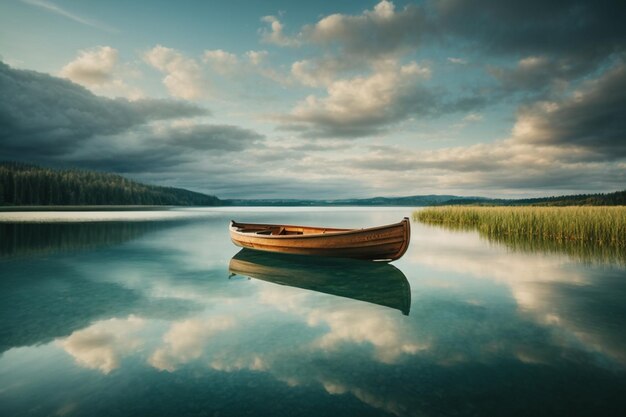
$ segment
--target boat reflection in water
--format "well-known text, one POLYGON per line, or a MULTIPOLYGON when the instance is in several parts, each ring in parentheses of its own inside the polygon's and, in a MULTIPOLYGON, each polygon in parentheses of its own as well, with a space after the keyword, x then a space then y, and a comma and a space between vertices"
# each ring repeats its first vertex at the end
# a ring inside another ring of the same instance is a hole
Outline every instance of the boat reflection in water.
POLYGON ((230 260, 229 271, 231 275, 240 275, 278 284, 310 290, 372 303, 400 310, 405 315, 409 314, 411 303, 410 285, 402 271, 390 264, 338 258, 315 257, 296 255, 280 254, 243 249, 230 260))

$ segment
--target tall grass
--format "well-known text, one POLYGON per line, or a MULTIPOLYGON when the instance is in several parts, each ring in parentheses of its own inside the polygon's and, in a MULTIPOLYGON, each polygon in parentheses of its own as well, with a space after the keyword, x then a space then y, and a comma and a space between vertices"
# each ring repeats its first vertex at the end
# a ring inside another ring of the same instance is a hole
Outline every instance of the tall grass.
POLYGON ((427 208, 413 213, 413 219, 426 223, 479 229, 482 234, 496 239, 549 241, 612 246, 626 251, 626 206, 610 207, 473 207, 447 206, 445 207, 427 208))
POLYGON ((516 251, 566 254, 587 263, 616 263, 626 266, 626 206, 600 207, 483 207, 449 206, 424 209, 413 213, 413 219, 430 224, 436 224, 456 229, 477 229, 482 237, 496 243, 503 244, 516 251))

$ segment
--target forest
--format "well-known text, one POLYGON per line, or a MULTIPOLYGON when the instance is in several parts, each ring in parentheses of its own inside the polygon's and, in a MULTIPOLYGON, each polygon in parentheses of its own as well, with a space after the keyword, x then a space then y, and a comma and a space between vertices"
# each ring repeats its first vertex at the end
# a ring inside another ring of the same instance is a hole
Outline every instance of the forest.
POLYGON ((0 167, 0 205, 162 205, 189 206, 214 206, 223 204, 217 197, 178 188, 148 185, 133 181, 116 174, 76 169, 58 170, 17 162, 1 162, 0 167))

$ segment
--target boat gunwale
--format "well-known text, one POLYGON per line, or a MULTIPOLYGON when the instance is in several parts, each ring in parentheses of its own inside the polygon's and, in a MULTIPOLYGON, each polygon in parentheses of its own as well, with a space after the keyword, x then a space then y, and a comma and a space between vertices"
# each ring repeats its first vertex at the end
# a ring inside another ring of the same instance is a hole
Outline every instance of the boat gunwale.
POLYGON ((252 237, 262 239, 300 239, 313 238, 341 236, 353 234, 361 234, 361 233, 399 227, 410 221, 408 217, 404 217, 400 222, 386 225, 357 229, 340 229, 311 226, 272 224, 240 223, 231 220, 229 228, 230 232, 242 236, 252 237), (275 227, 286 227, 320 229, 326 229, 339 230, 323 233, 316 233, 297 235, 261 235, 237 231, 235 224, 260 226, 275 227))

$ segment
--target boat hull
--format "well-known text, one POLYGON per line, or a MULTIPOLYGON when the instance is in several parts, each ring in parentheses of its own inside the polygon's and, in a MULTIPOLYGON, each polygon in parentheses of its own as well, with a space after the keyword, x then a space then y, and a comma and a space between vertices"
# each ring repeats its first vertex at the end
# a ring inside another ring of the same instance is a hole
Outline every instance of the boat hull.
POLYGON ((331 229, 296 226, 251 224, 239 223, 231 221, 230 228, 231 239, 235 245, 245 248, 270 252, 294 254, 372 260, 391 261, 398 259, 407 251, 410 239, 410 223, 408 218, 404 218, 400 223, 364 229, 331 229), (268 235, 264 231, 273 229, 285 228, 295 233, 299 230, 304 234, 268 235))
POLYGON ((229 266, 229 274, 249 277, 276 284, 298 288, 371 303, 400 310, 404 315, 408 315, 411 307, 411 287, 404 274, 391 264, 339 258, 322 258, 255 251, 243 248, 231 260, 229 266))

